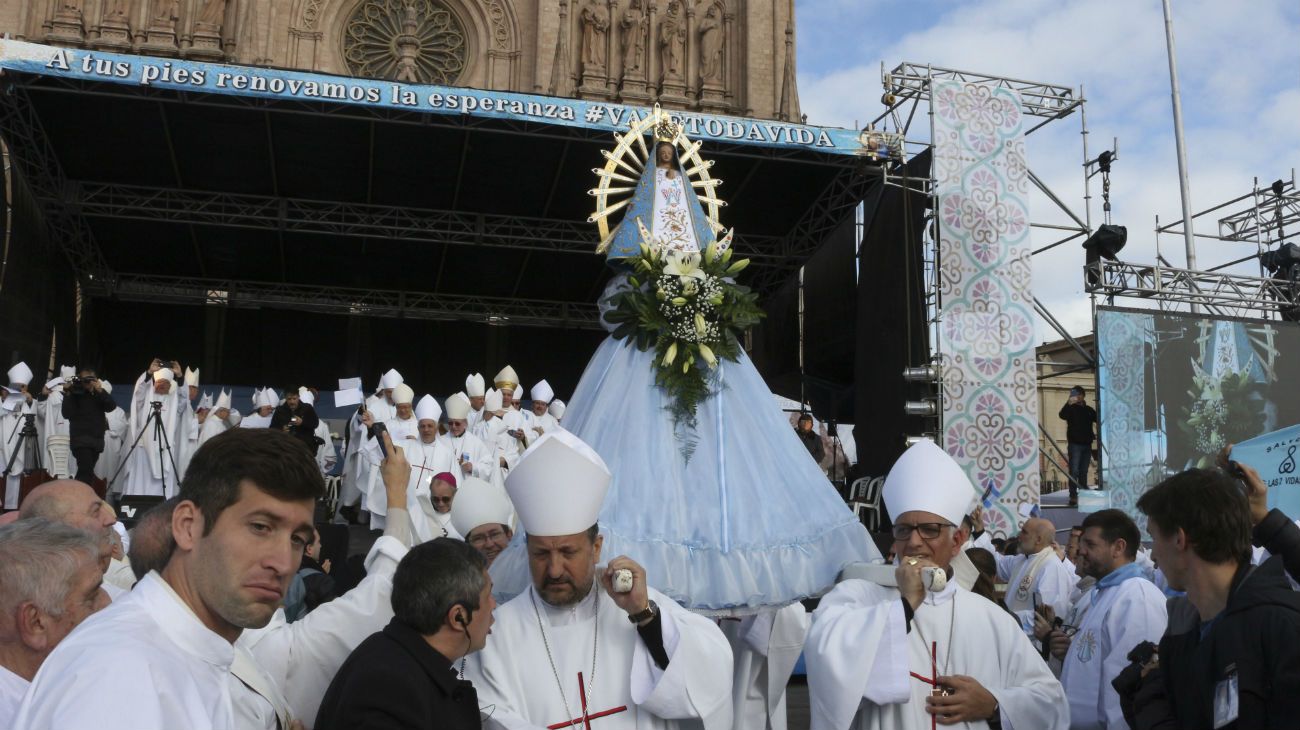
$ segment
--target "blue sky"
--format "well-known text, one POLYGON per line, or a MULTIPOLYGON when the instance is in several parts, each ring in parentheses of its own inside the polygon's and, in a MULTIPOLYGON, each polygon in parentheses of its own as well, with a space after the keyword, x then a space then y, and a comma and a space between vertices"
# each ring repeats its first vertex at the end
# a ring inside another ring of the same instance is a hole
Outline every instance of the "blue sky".
MULTIPOLYGON (((1144 262, 1156 259, 1155 215, 1165 224, 1181 217, 1161 1, 1150 0, 796 0, 800 100, 810 123, 849 127, 875 117, 881 110, 880 62, 889 68, 906 61, 1084 88, 1092 155, 1119 138, 1120 157, 1111 180, 1115 222, 1129 227, 1129 243, 1121 258, 1144 262)), ((1300 3, 1295 0, 1173 0, 1194 212, 1249 192, 1256 176, 1264 187, 1300 167, 1300 3)), ((1073 334, 1091 331, 1089 303, 1082 289, 1082 250, 1073 242, 1035 258, 1035 293, 1073 334)), ((1030 167, 1082 216, 1083 194, 1078 116, 1053 123, 1027 138, 1030 167)), ((1199 240, 1198 269, 1252 254, 1255 246, 1199 240)), ((1034 222, 1064 223, 1065 217, 1040 195, 1031 201, 1034 222)), ((1159 238, 1160 252, 1176 266, 1184 264, 1182 238, 1165 234, 1159 238)), ((1051 231, 1034 230, 1036 246, 1051 242, 1051 231)), ((1211 233, 1216 225, 1208 216, 1196 229, 1211 233)), ((1039 339, 1056 339, 1056 335, 1040 323, 1039 339)), ((1094 197, 1094 225, 1101 216, 1100 197, 1094 197)), ((1258 266, 1249 264, 1233 270, 1255 275, 1258 266)))

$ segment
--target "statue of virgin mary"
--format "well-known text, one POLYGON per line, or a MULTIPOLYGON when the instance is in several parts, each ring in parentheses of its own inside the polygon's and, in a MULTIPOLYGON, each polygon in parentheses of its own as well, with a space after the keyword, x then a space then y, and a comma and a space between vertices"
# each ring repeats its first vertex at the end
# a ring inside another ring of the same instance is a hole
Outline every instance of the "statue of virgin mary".
MULTIPOLYGON (((606 556, 628 555, 647 569, 647 582, 691 610, 718 615, 744 615, 786 605, 830 590, 844 565, 880 558, 870 536, 802 445, 762 378, 742 349, 736 362, 721 360, 711 372, 708 397, 699 403, 691 433, 693 448, 686 455, 668 395, 656 385, 655 352, 640 350, 631 340, 606 337, 591 359, 568 405, 564 425, 599 453, 614 475, 599 521, 606 556)), ((660 123, 619 138, 619 150, 646 150, 636 177, 624 174, 631 166, 620 160, 607 165, 601 192, 610 184, 630 185, 628 202, 604 207, 625 209, 620 223, 603 238, 601 248, 616 273, 601 298, 602 312, 609 312, 609 298, 631 286, 626 260, 639 254, 641 244, 683 254, 698 254, 724 230, 708 212, 720 206, 707 175, 709 164, 697 158, 698 144, 688 141, 678 126, 660 123), (631 134, 656 133, 649 145, 631 134), (690 171, 704 171, 703 182, 692 183, 690 171)), ((527 555, 518 539, 492 566, 493 581, 504 594, 518 593, 528 584, 527 555)))

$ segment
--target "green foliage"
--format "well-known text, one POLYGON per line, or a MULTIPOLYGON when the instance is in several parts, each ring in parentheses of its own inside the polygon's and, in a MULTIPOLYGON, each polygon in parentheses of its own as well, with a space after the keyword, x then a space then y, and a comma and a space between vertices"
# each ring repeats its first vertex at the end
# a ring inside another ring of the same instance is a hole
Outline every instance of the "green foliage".
POLYGON ((748 260, 731 261, 730 248, 720 255, 712 245, 703 255, 652 251, 643 246, 640 255, 630 261, 634 275, 628 279, 633 288, 613 296, 614 309, 605 315, 606 320, 617 325, 613 337, 631 340, 642 352, 653 348, 656 383, 669 397, 675 426, 694 428, 698 406, 709 396, 712 371, 722 359, 737 361, 741 351, 740 336, 764 317, 753 291, 736 283, 733 277, 748 264, 748 260))

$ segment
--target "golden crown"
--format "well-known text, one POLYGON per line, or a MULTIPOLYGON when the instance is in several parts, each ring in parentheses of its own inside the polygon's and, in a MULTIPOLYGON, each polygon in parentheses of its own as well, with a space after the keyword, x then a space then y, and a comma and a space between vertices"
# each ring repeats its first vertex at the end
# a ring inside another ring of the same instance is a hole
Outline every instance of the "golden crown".
POLYGON ((675 142, 678 136, 682 131, 682 126, 673 122, 669 116, 661 112, 660 120, 654 125, 654 134, 657 142, 667 142, 671 143, 675 142))

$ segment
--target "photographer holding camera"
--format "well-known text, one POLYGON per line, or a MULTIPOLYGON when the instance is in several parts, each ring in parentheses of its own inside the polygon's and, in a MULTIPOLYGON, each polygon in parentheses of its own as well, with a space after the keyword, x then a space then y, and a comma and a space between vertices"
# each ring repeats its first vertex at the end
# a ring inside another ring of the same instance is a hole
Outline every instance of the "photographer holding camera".
POLYGON ((105 443, 104 434, 108 427, 107 414, 116 408, 115 402, 103 388, 101 382, 92 368, 82 368, 78 375, 64 385, 65 390, 61 410, 62 415, 69 423, 70 451, 77 463, 75 479, 89 485, 94 481, 94 468, 105 443))

